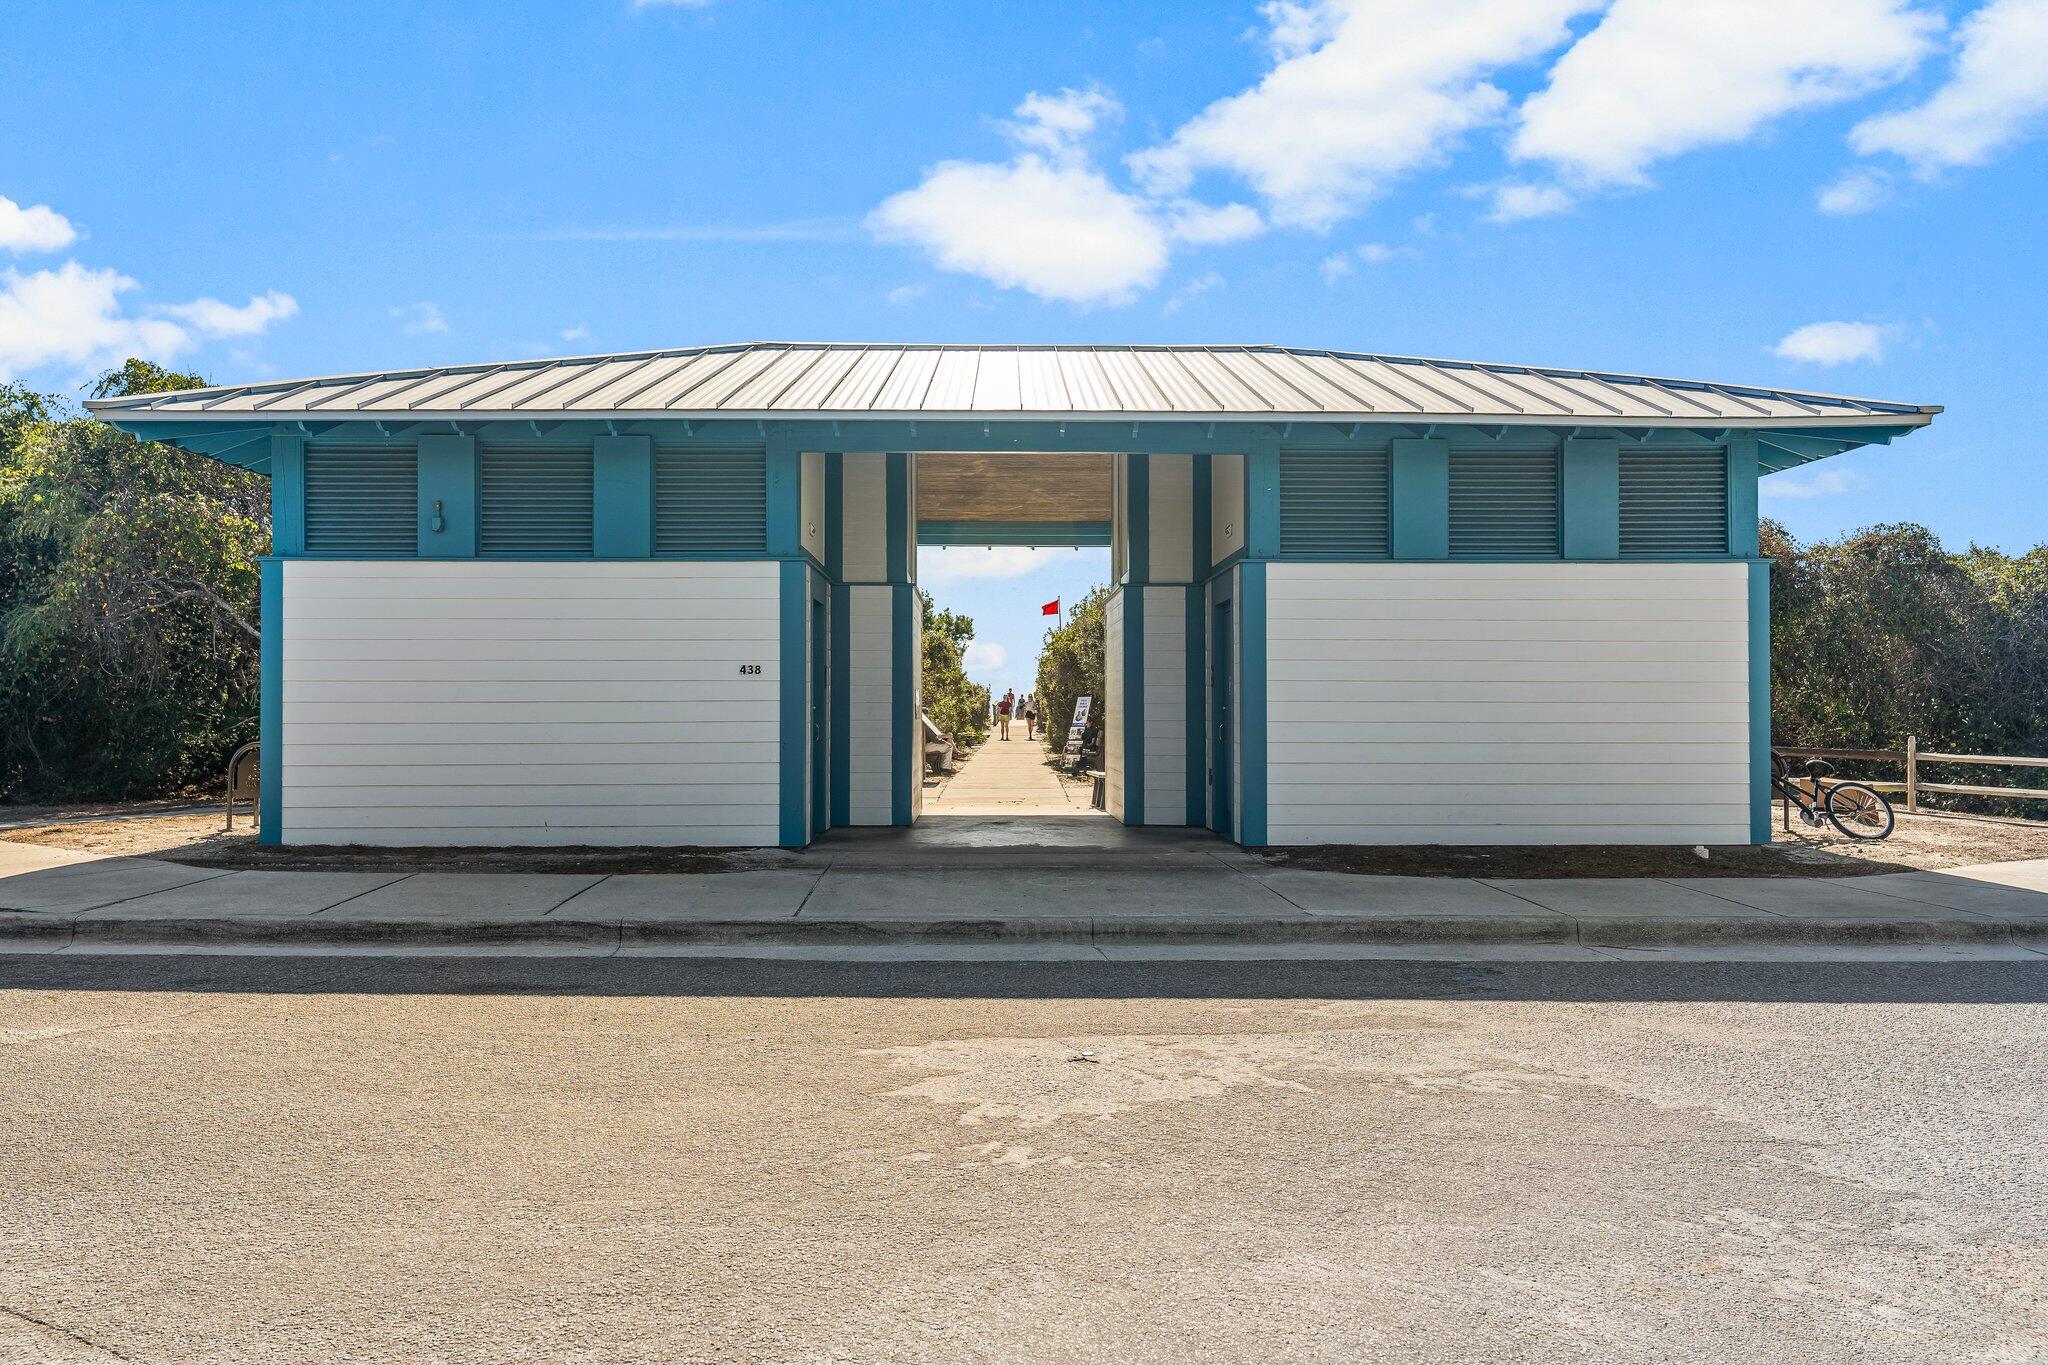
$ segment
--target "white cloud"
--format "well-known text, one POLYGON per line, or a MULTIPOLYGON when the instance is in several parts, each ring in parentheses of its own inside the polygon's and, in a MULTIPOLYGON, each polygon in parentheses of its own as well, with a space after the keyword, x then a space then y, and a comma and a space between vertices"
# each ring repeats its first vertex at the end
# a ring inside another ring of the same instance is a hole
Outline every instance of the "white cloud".
POLYGON ((1959 50, 1946 83, 1918 107, 1868 118, 1851 130, 1851 145, 1861 154, 1893 153, 1912 163, 1924 175, 1944 168, 1980 164, 2023 137, 2048 109, 2048 0, 1991 0, 1958 26, 1959 50))
POLYGON ((1940 17, 1897 0, 1617 0, 1601 21, 1555 63, 1547 87, 1524 102, 1510 150, 1516 159, 1554 163, 1575 186, 1641 185, 1655 161, 1704 146, 1742 141, 1789 111, 1833 103, 1866 93, 1907 73, 1927 51, 1940 17))
POLYGON ((1053 562, 1068 551, 1056 548, 1007 546, 991 547, 947 546, 921 549, 918 558, 919 581, 930 583, 963 579, 1006 579, 1026 576, 1053 562))
POLYGON ((1016 108, 1014 121, 1005 125, 1005 132, 1021 147, 1058 159, 1076 154, 1078 147, 1103 123, 1121 119, 1122 105, 1101 88, 1092 86, 1085 90, 1065 88, 1050 96, 1031 91, 1016 108))
POLYGON ((1846 172, 1835 181, 1819 189, 1816 194, 1816 205, 1821 212, 1841 216, 1860 214, 1874 209, 1891 197, 1891 178, 1878 171, 1865 169, 1846 172))
POLYGON ((886 239, 920 245, 940 269, 980 276, 1006 288, 1022 288, 1042 298, 1084 305, 1121 302, 1160 279, 1171 255, 1167 232, 1143 203, 1083 164, 1058 165, 1033 152, 1005 164, 950 161, 935 167, 918 186, 890 197, 870 216, 870 228, 886 239))
POLYGON ((401 322, 401 331, 408 335, 434 334, 449 332, 449 325, 438 304, 430 301, 422 301, 400 307, 392 307, 388 314, 401 322))
POLYGON ((987 641, 971 641, 963 659, 963 667, 970 672, 1000 669, 1006 665, 1008 658, 1006 649, 1000 644, 987 641))
POLYGON ((1571 193, 1557 186, 1519 183, 1510 183, 1492 187, 1492 205, 1489 220, 1496 223, 1508 223, 1563 213, 1573 207, 1576 201, 1571 193))
POLYGON ((1198 245, 1225 244, 1246 239, 1265 231, 1265 223, 1257 211, 1248 205, 1234 203, 1220 206, 1211 206, 1181 199, 1169 205, 1170 227, 1173 236, 1181 241, 1198 245))
POLYGON ((91 269, 71 260, 54 269, 26 274, 10 269, 0 273, 0 380, 55 362, 78 364, 109 361, 130 354, 163 361, 174 358, 193 347, 193 337, 180 323, 159 317, 125 315, 120 296, 137 288, 137 281, 112 269, 91 269))
POLYGON ((884 298, 890 306, 904 306, 925 296, 928 291, 927 286, 920 284, 906 284, 891 289, 884 298))
POLYGON ((1225 284, 1224 276, 1215 271, 1210 271, 1189 281, 1168 300, 1161 310, 1163 316, 1170 316, 1176 313, 1189 302, 1202 295, 1223 288, 1225 284))
POLYGON ((1358 261, 1370 265, 1382 265, 1398 259, 1417 255, 1415 248, 1407 246, 1396 247, 1380 242, 1367 242, 1348 252, 1340 252, 1327 257, 1321 262, 1320 271, 1325 282, 1331 284, 1354 274, 1358 261))
POLYGON ((0 196, 0 249, 15 254, 54 251, 69 245, 76 240, 77 232, 69 220, 46 205, 22 206, 4 196, 0 196))
POLYGON ((1127 159, 1147 191, 1159 195, 1183 195, 1203 169, 1225 170, 1244 179, 1268 201, 1268 217, 1278 224, 1326 229, 1406 172, 1441 159, 1462 134, 1500 117, 1508 97, 1483 77, 1496 67, 1531 59, 1568 39, 1567 19, 1598 4, 1598 0, 1443 0, 1425 7, 1403 0, 1277 0, 1265 6, 1268 45, 1276 64, 1256 86, 1210 104, 1163 143, 1127 159))
POLYGON ((1869 323, 1838 321, 1823 321, 1799 327, 1781 339, 1773 348, 1773 354, 1781 358, 1806 363, 1830 366, 1856 361, 1881 362, 1885 329, 1869 323))
POLYGON ((188 322, 199 334, 209 337, 251 336, 263 333, 275 322, 298 315, 299 306, 290 295, 273 290, 263 295, 253 296, 247 304, 239 307, 206 296, 185 304, 164 307, 161 312, 188 322))
POLYGON ((590 339, 591 333, 587 326, 579 324, 562 330, 560 334, 561 342, 570 343, 590 339))
POLYGON ((1851 490, 1855 485, 1855 480, 1849 473, 1830 469, 1821 469, 1804 476, 1780 474, 1766 478, 1759 483, 1759 494, 1767 501, 1778 499, 1803 499, 1836 495, 1851 490))

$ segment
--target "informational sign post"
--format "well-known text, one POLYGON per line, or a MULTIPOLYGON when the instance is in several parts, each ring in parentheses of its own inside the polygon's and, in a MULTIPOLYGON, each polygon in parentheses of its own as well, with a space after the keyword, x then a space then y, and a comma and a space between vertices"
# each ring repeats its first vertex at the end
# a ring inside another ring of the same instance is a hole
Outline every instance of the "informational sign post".
POLYGON ((1079 767, 1083 738, 1090 713, 1092 698, 1084 694, 1077 699, 1063 750, 1062 764, 1071 771, 1079 767))

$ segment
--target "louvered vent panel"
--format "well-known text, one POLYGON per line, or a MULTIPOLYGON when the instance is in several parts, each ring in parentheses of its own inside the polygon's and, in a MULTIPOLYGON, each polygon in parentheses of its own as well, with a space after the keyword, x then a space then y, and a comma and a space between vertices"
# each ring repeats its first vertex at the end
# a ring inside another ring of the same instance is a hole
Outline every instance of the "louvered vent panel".
POLYGON ((308 449, 305 459, 305 537, 307 553, 345 555, 414 555, 418 548, 418 482, 416 453, 379 447, 308 449))
POLYGON ((1452 451, 1449 468, 1449 550, 1452 557, 1556 556, 1559 552, 1559 476, 1555 451, 1452 451))
POLYGON ((758 447, 720 450, 656 451, 654 553, 666 556, 704 556, 724 554, 760 554, 766 549, 765 452, 758 447))
POLYGON ((1620 458, 1620 555, 1625 558, 1676 558, 1725 555, 1728 551, 1726 457, 1721 450, 1652 451, 1624 451, 1620 458))
POLYGON ((1280 553, 1286 557, 1310 559, 1361 559, 1387 556, 1390 552, 1387 454, 1383 452, 1288 450, 1280 454, 1280 553))
POLYGON ((589 449, 562 448, 507 451, 484 450, 479 453, 479 517, 480 551, 483 555, 546 558, 587 556, 592 552, 593 460, 589 449))

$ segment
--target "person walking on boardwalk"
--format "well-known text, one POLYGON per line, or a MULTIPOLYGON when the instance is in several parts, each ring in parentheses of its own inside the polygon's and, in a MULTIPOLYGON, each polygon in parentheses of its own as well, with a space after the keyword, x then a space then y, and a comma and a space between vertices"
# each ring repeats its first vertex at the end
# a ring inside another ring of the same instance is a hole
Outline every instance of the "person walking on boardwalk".
POLYGON ((1038 708, 1035 698, 1035 694, 1027 694, 1022 703, 1022 712, 1025 720, 1027 733, 1027 741, 1036 739, 1035 726, 1038 715, 1038 708))
POLYGON ((1009 730, 1011 716, 1015 708, 1015 695, 1013 689, 1006 692, 996 706, 1000 740, 1008 741, 1010 737, 1009 730))

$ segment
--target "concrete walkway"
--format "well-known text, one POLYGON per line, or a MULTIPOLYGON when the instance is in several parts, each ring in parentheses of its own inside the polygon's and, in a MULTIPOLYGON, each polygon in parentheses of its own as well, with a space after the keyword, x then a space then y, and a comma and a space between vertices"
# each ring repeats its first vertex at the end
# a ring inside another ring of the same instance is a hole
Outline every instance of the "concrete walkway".
POLYGON ((923 815, 1090 815, 1107 818, 1089 807, 1086 787, 1070 788, 1046 763, 1047 751, 1038 740, 1025 740, 1022 722, 1013 722, 1008 741, 991 736, 943 785, 926 796, 923 815))
MULTIPOLYGON (((757 955, 823 950, 970 957, 997 944, 1056 956, 1127 952, 1188 955, 1409 954, 1467 959, 1495 954, 1600 958, 1679 953, 1734 955, 1803 951, 1992 953, 2031 960, 2048 955, 2048 860, 1851 878, 1494 879, 1364 876, 1280 868, 1222 842, 1181 835, 1117 847, 1023 848, 885 838, 828 842, 801 855, 763 854, 750 871, 634 875, 264 871, 224 871, 147 858, 94 858, 0 843, 0 952, 283 949, 293 951, 721 951, 757 955)), ((1075 825, 1121 828, 1065 816, 1075 825)))

